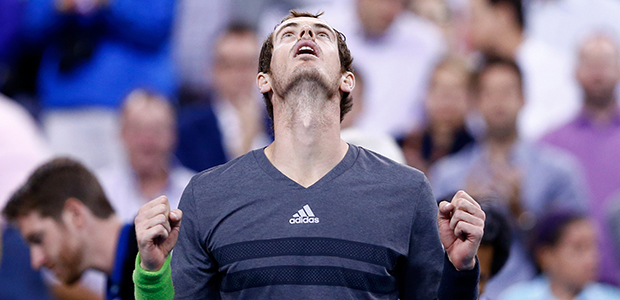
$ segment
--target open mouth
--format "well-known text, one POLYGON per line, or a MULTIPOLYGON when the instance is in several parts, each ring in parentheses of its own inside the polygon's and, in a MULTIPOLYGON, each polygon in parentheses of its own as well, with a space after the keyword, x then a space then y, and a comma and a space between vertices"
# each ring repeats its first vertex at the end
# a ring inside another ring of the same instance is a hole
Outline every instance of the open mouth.
POLYGON ((300 55, 309 55, 318 56, 316 46, 311 42, 302 42, 297 45, 296 53, 295 51, 295 57, 296 57, 300 55))

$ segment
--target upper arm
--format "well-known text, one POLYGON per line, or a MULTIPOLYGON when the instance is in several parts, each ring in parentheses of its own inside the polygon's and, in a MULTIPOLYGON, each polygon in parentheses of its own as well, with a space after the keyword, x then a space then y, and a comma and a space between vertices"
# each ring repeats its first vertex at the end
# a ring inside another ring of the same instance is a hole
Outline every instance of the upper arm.
POLYGON ((415 192, 413 201, 416 201, 410 235, 408 256, 403 278, 399 283, 399 287, 400 299, 405 300, 414 299, 427 300, 436 298, 443 266, 443 260, 444 252, 440 242, 437 221, 437 206, 429 182, 424 178, 415 192))
POLYGON ((178 242, 174 249, 171 263, 173 284, 174 284, 176 294, 175 299, 219 299, 219 283, 216 279, 216 274, 218 270, 217 264, 207 250, 205 246, 204 234, 201 221, 201 217, 196 209, 195 200, 193 194, 193 187, 196 179, 192 179, 182 196, 179 207, 184 213, 180 230, 178 242))

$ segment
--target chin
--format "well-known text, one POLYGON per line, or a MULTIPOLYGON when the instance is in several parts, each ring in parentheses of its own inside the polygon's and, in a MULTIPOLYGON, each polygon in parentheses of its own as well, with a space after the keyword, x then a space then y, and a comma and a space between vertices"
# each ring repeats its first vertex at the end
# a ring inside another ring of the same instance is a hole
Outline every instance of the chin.
POLYGON ((82 273, 71 273, 69 274, 56 274, 57 279, 66 285, 71 286, 76 284, 80 281, 82 273))

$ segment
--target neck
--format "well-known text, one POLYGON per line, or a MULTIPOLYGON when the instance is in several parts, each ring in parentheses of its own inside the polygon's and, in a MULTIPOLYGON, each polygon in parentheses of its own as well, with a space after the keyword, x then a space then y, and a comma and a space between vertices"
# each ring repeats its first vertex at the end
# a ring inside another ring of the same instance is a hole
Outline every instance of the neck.
POLYGON ((149 171, 145 170, 139 171, 136 172, 138 184, 143 195, 148 199, 152 199, 160 195, 163 190, 165 190, 168 180, 168 167, 162 167, 160 168, 153 168, 149 171))
POLYGON ((582 289, 580 288, 575 288, 561 283, 550 279, 550 287, 552 292, 558 300, 572 300, 580 293, 582 289))
POLYGON ((510 132, 505 131, 501 132, 495 132, 491 131, 487 134, 487 138, 485 142, 489 149, 491 153, 501 154, 500 153, 508 154, 512 148, 518 137, 517 134, 516 129, 512 129, 510 132))
POLYGON ((516 59, 517 52, 519 48, 523 41, 523 32, 518 28, 509 27, 501 36, 503 37, 501 39, 497 39, 497 43, 495 50, 497 55, 504 58, 516 59))
POLYGON ((325 175, 343 159, 348 149, 348 145, 340 137, 340 119, 339 98, 327 100, 313 99, 288 99, 278 102, 283 104, 274 107, 274 132, 275 138, 273 143, 265 149, 266 156, 275 167, 285 175, 304 187, 309 187, 325 175))
POLYGON ((606 101, 590 101, 586 99, 584 109, 588 115, 592 119, 595 124, 606 125, 613 121, 613 119, 616 115, 617 109, 616 101, 613 97, 606 101), (599 103, 606 103, 604 104, 597 104, 599 103))
POLYGON ((91 227, 92 229, 89 235, 91 241, 89 242, 88 257, 90 260, 88 265, 92 268, 103 272, 109 276, 113 270, 115 262, 119 236, 122 228, 122 224, 115 214, 106 219, 95 219, 91 227))

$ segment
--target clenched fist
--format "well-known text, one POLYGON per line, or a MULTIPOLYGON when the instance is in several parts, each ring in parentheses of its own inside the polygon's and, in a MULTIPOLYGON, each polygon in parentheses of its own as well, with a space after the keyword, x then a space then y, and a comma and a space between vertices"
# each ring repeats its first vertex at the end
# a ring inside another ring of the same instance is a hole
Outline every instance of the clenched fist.
POLYGON ((451 262, 457 270, 472 270, 475 266, 475 257, 484 232, 484 222, 486 217, 479 204, 469 195, 465 191, 460 191, 456 193, 451 202, 443 201, 439 204, 438 221, 440 237, 442 243, 451 262))
POLYGON ((178 209, 171 211, 168 199, 164 196, 160 196, 141 207, 135 219, 136 234, 141 262, 140 267, 147 271, 157 271, 162 267, 177 241, 182 217, 182 211, 178 209))

